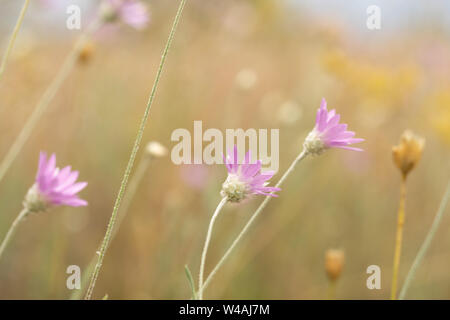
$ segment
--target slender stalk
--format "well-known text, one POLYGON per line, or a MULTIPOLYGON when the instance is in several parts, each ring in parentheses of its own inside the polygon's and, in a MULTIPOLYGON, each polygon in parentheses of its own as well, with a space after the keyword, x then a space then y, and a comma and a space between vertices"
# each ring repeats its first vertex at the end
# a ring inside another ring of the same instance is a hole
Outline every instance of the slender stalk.
POLYGON ((0 181, 1 181, 21 150, 28 139, 39 120, 48 107, 63 83, 70 73, 77 61, 80 48, 84 45, 91 34, 100 27, 100 22, 96 19, 88 28, 84 34, 77 40, 71 51, 65 59, 61 68, 49 86, 41 97, 32 113, 28 118, 24 126, 0 164, 0 181))
MULTIPOLYGON (((209 275, 201 288, 199 288, 199 292, 204 290, 210 283, 214 276, 224 263, 227 259, 233 250, 237 245, 243 236, 246 234, 250 227, 261 212, 266 206, 272 197, 267 196, 251 217, 240 233, 212 271, 209 275)), ((293 171, 297 164, 305 158, 308 154, 304 149, 292 163, 288 169, 274 187, 280 187, 285 180, 293 171)))
POLYGON ((189 283, 192 293, 192 298, 193 300, 197 300, 195 285, 191 272, 188 266, 189 265, 185 265, 185 273, 189 283))
POLYGON ((440 223, 449 199, 450 197, 450 182, 447 187, 446 191, 442 199, 438 210, 435 217, 432 225, 413 263, 413 264, 408 273, 403 286, 400 292, 399 299, 403 300, 409 287, 411 282, 414 278, 415 274, 425 255, 435 235, 440 223))
MULTIPOLYGON (((143 178, 151 162, 152 157, 146 154, 141 160, 133 176, 130 181, 128 189, 124 197, 123 202, 118 214, 117 223, 115 228, 111 237, 111 241, 114 239, 126 215, 134 197, 143 178)), ((93 271, 96 264, 97 258, 96 254, 91 260, 88 266, 83 273, 81 281, 81 290, 74 290, 71 296, 70 295, 70 300, 76 300, 80 299, 85 289, 89 283, 89 276, 93 271)))
POLYGON ((30 213, 25 207, 19 214, 13 222, 4 239, 0 246, 0 260, 8 244, 11 240, 18 226, 23 219, 30 213))
POLYGON ((401 187, 400 202, 399 206, 397 227, 395 247, 393 267, 393 272, 391 292, 391 300, 396 300, 397 291, 398 275, 400 262, 401 252, 402 243, 403 229, 405 218, 405 212, 406 190, 406 175, 403 175, 402 178, 401 187))
POLYGON ((185 4, 186 0, 181 0, 180 4, 171 29, 167 42, 162 55, 156 76, 144 114, 140 124, 134 144, 120 187, 107 228, 101 247, 97 263, 93 272, 90 283, 85 298, 87 300, 91 299, 92 295, 107 249, 109 245, 120 205, 128 183, 128 179, 132 171, 137 152, 138 152, 149 114, 156 92, 168 52, 170 47, 185 4))
POLYGON ((330 280, 329 283, 327 294, 327 299, 330 300, 335 300, 336 298, 336 285, 337 281, 335 280, 330 280))
POLYGON ((26 12, 30 2, 30 0, 25 0, 13 31, 8 44, 0 65, 0 81, 2 77, 6 67, 7 61, 12 50, 14 46, 18 33, 23 21, 26 12))
POLYGON ((198 300, 202 300, 203 298, 203 279, 206 257, 210 241, 213 227, 216 219, 221 210, 226 203, 228 198, 224 197, 220 202, 217 207, 210 221, 204 246, 201 258, 200 270, 199 275, 199 286, 198 300))

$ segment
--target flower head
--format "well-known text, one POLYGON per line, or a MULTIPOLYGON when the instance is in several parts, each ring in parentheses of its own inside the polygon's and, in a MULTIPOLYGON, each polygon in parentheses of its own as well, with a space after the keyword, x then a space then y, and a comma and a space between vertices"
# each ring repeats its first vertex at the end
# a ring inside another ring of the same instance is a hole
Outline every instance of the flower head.
POLYGON ((362 151, 362 149, 351 147, 348 145, 364 141, 364 139, 354 138, 355 133, 351 131, 347 131, 347 124, 340 124, 340 115, 336 113, 335 109, 328 112, 326 100, 323 97, 320 107, 317 112, 316 123, 315 127, 309 134, 305 140, 304 147, 308 153, 318 155, 330 148, 340 148, 358 151, 362 151))
POLYGON ((407 130, 402 134, 400 143, 392 148, 394 162, 401 172, 406 177, 411 170, 416 166, 420 159, 422 154, 425 143, 425 139, 422 138, 416 135, 411 131, 407 130))
POLYGON ((56 157, 53 153, 48 160, 46 152, 41 152, 39 160, 38 171, 36 177, 35 184, 31 187, 26 196, 24 204, 27 209, 32 212, 37 212, 44 211, 52 206, 56 206, 63 205, 75 207, 88 205, 86 201, 79 198, 76 194, 87 186, 87 182, 81 182, 75 183, 78 177, 78 171, 71 171, 71 167, 67 166, 60 170, 56 165, 56 157))
POLYGON ((235 145, 232 153, 223 158, 228 171, 228 176, 222 187, 221 195, 231 202, 239 202, 244 199, 253 194, 258 194, 276 197, 278 196, 272 192, 280 191, 280 188, 272 187, 267 187, 268 181, 274 174, 275 172, 271 171, 261 172, 261 161, 259 160, 252 164, 250 158, 251 158, 250 151, 246 153, 244 163, 238 165, 238 159, 237 146, 235 145))
POLYGON ((141 1, 137 0, 105 0, 102 4, 100 13, 102 18, 105 22, 114 22, 120 20, 125 23, 137 29, 142 29, 146 27, 148 23, 149 19, 149 15, 147 7, 141 1))

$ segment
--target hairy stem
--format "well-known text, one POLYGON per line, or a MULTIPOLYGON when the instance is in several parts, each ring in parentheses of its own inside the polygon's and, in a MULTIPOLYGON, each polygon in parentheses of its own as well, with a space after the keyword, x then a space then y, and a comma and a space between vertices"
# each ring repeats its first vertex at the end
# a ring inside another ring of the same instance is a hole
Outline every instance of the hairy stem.
POLYGON ((401 187, 400 202, 399 206, 397 227, 395 247, 393 267, 393 273, 391 291, 391 300, 396 300, 397 291, 398 275, 400 262, 402 243, 403 229, 405 218, 405 212, 406 190, 406 177, 404 174, 402 177, 401 187))
POLYGON ((400 300, 403 300, 409 287, 412 280, 413 280, 417 270, 423 259, 435 235, 440 223, 449 199, 450 197, 450 182, 447 187, 446 191, 442 199, 438 210, 435 217, 432 225, 413 263, 413 264, 408 273, 403 286, 400 292, 399 297, 400 300))
POLYGON ((156 76, 144 114, 140 124, 134 144, 120 187, 107 228, 101 247, 97 263, 92 274, 91 279, 85 298, 87 300, 91 299, 94 288, 111 238, 119 208, 128 183, 128 179, 131 173, 137 153, 138 152, 149 114, 155 95, 168 52, 174 37, 175 31, 181 16, 186 0, 181 0, 180 4, 171 29, 167 42, 162 55, 156 76))
POLYGON ((23 21, 26 12, 30 2, 30 0, 25 0, 13 31, 4 54, 0 65, 0 81, 2 77, 6 67, 7 61, 12 50, 14 46, 18 33, 23 21))
MULTIPOLYGON (((271 196, 267 196, 251 217, 240 233, 212 271, 209 275, 201 288, 199 288, 199 292, 204 290, 210 283, 214 276, 224 263, 237 245, 243 236, 246 234, 250 227, 261 212, 272 198, 271 196)), ((288 169, 281 178, 275 186, 276 187, 280 187, 287 177, 291 174, 298 163, 305 158, 308 154, 304 149, 292 163, 288 169)))
POLYGON ((23 219, 30 213, 28 209, 24 208, 19 214, 13 222, 4 239, 0 246, 0 260, 2 256, 5 250, 5 249, 15 233, 18 226, 23 219))
MULTIPOLYGON (((134 174, 130 181, 128 189, 124 197, 123 202, 119 211, 116 226, 111 237, 111 242, 118 232, 131 204, 133 199, 144 176, 151 162, 152 157, 146 154, 141 160, 138 165, 134 174)), ((97 258, 96 254, 91 260, 88 266, 83 273, 81 281, 81 290, 75 290, 70 297, 70 300, 79 300, 83 293, 89 282, 89 276, 93 271, 96 264, 97 258)))
POLYGON ((205 242, 201 258, 199 277, 199 288, 198 299, 201 300, 203 299, 203 294, 202 290, 203 286, 203 279, 205 263, 210 240, 211 238, 212 230, 216 219, 221 210, 226 203, 228 198, 224 197, 220 202, 217 207, 211 218, 209 225, 205 242))
POLYGON ((41 97, 33 111, 27 120, 21 131, 11 146, 0 164, 0 181, 1 181, 21 150, 28 139, 39 120, 48 107, 63 83, 70 73, 77 61, 79 51, 86 42, 90 35, 98 29, 100 25, 99 21, 95 20, 88 28, 85 33, 81 35, 64 61, 62 66, 49 86, 41 97))

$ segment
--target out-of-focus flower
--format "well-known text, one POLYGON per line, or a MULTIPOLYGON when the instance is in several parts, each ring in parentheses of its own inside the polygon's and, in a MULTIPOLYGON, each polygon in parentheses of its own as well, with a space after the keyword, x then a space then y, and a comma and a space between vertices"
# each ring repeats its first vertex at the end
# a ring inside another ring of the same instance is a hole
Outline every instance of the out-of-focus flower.
POLYGON ((87 182, 81 182, 75 183, 78 177, 79 171, 71 171, 71 166, 67 166, 60 170, 56 165, 56 157, 54 153, 47 161, 47 153, 41 152, 40 154, 38 170, 35 183, 29 190, 25 198, 24 205, 30 212, 39 212, 44 211, 53 206, 65 205, 75 207, 88 205, 86 201, 79 198, 77 193, 87 186, 87 182))
POLYGON ((363 151, 360 148, 348 147, 352 144, 364 141, 364 139, 354 138, 355 133, 351 131, 347 131, 347 124, 340 124, 340 115, 336 113, 335 108, 328 113, 326 100, 322 99, 321 105, 317 112, 316 123, 315 127, 309 134, 305 140, 304 147, 309 154, 318 155, 330 148, 339 148, 358 151, 363 151))
POLYGON ((79 49, 78 54, 78 61, 82 63, 88 63, 94 53, 95 49, 94 45, 92 41, 87 41, 87 42, 83 44, 83 46, 79 49))
POLYGON ((411 170, 416 166, 420 159, 422 154, 425 143, 425 139, 418 136, 409 130, 406 130, 401 137, 400 143, 392 148, 394 162, 399 169, 402 173, 405 178, 411 170))
POLYGON ((326 70, 343 82, 348 87, 352 89, 354 93, 358 95, 365 100, 371 100, 379 102, 375 105, 386 106, 402 105, 397 102, 408 95, 416 88, 420 76, 419 69, 415 64, 405 62, 394 68, 371 64, 370 62, 355 59, 338 50, 326 51, 322 58, 322 62, 326 70))
POLYGON ((144 29, 147 25, 149 21, 149 14, 147 6, 138 0, 104 0, 101 5, 100 10, 100 15, 103 21, 112 23, 119 20, 137 29, 144 29))
POLYGON ((243 69, 237 73, 235 80, 237 87, 243 90, 248 90, 252 88, 256 85, 258 77, 254 70, 246 68, 247 69, 243 69))
POLYGON ((337 249, 330 249, 326 251, 325 256, 325 269, 328 276, 331 281, 335 281, 338 279, 342 272, 344 264, 345 258, 345 256, 343 250, 337 249))
POLYGON ((293 124, 301 118, 302 114, 302 110, 298 104, 294 101, 287 101, 283 103, 282 103, 278 111, 278 118, 280 122, 287 125, 291 125, 293 124))
POLYGON ((180 174, 181 179, 190 187, 196 189, 200 190, 204 189, 208 182, 209 174, 207 166, 203 164, 189 164, 182 166, 180 174))
POLYGON ((425 101, 426 110, 430 110, 429 119, 431 125, 438 135, 446 142, 450 144, 450 87, 444 87, 433 92, 425 101))
POLYGON ((274 175, 274 171, 261 172, 261 161, 259 160, 255 163, 251 163, 251 159, 250 151, 246 153, 244 161, 241 165, 238 162, 238 157, 237 146, 235 145, 232 153, 223 158, 228 171, 228 176, 222 187, 221 196, 226 197, 229 202, 239 202, 245 199, 250 195, 255 194, 277 197, 277 195, 272 192, 280 191, 280 188, 272 187, 267 187, 269 179, 274 175))
POLYGON ((146 149, 145 149, 147 154, 153 157, 157 157, 157 158, 166 156, 168 152, 167 148, 158 142, 154 141, 152 141, 147 144, 146 149))

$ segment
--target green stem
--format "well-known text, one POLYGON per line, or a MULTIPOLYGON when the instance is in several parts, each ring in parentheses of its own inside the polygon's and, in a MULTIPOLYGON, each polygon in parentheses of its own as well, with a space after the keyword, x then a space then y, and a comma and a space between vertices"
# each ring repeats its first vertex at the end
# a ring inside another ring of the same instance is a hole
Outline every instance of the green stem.
POLYGON ((327 294, 327 300, 335 300, 336 298, 336 288, 337 280, 330 280, 327 294))
MULTIPOLYGON (((201 288, 199 288, 199 292, 204 290, 210 283, 214 276, 224 263, 241 239, 247 232, 257 217, 266 206, 273 197, 267 196, 249 220, 240 233, 212 271, 209 275, 201 288)), ((275 186, 276 187, 280 187, 285 180, 292 172, 298 163, 304 159, 308 154, 304 149, 292 163, 288 169, 281 178, 275 186)))
MULTIPOLYGON (((133 176, 130 181, 128 189, 124 197, 123 203, 119 211, 116 228, 114 230, 112 235, 111 240, 112 241, 118 232, 132 202, 140 184, 151 162, 152 157, 146 154, 141 160, 133 176)), ((70 300, 79 300, 83 293, 89 282, 89 276, 93 271, 96 264, 97 256, 96 254, 91 260, 88 266, 83 273, 81 281, 81 290, 74 290, 73 294, 70 296, 70 300)))
POLYGON ((212 233, 212 230, 216 219, 221 210, 227 202, 227 198, 225 196, 220 202, 217 207, 211 218, 209 225, 205 242, 201 258, 200 270, 199 275, 199 286, 198 300, 202 300, 203 298, 203 279, 206 257, 210 241, 212 233))
POLYGON ((409 287, 411 282, 414 278, 415 274, 425 255, 435 235, 440 223, 446 207, 448 201, 450 197, 450 182, 447 187, 446 191, 441 201, 440 206, 437 212, 432 225, 413 263, 413 264, 408 273, 403 286, 400 292, 399 299, 403 300, 409 287))
POLYGON ((5 249, 15 233, 18 226, 23 219, 30 213, 25 207, 19 214, 13 222, 4 239, 0 246, 0 260, 2 256, 5 250, 5 249))
POLYGON ((20 13, 12 34, 1 62, 0 67, 0 81, 2 77, 6 67, 7 61, 12 50, 17 37, 18 33, 23 21, 26 12, 29 5, 30 0, 25 0, 20 13))
POLYGON ((33 111, 27 120, 24 126, 0 164, 0 181, 1 181, 28 139, 39 120, 48 107, 63 83, 73 68, 77 61, 79 51, 86 42, 89 36, 90 35, 97 30, 100 25, 99 21, 95 20, 88 28, 84 34, 80 36, 73 48, 66 58, 61 68, 49 86, 41 97, 33 111))
POLYGON ((176 15, 165 47, 161 59, 159 66, 151 92, 143 117, 141 121, 131 154, 124 174, 122 180, 120 187, 107 228, 101 247, 97 263, 91 277, 91 279, 85 298, 87 300, 91 299, 94 288, 108 247, 110 242, 120 204, 126 189, 129 177, 131 173, 137 152, 138 152, 149 114, 155 95, 168 52, 174 37, 175 31, 181 16, 186 0, 181 0, 178 10, 176 15))

